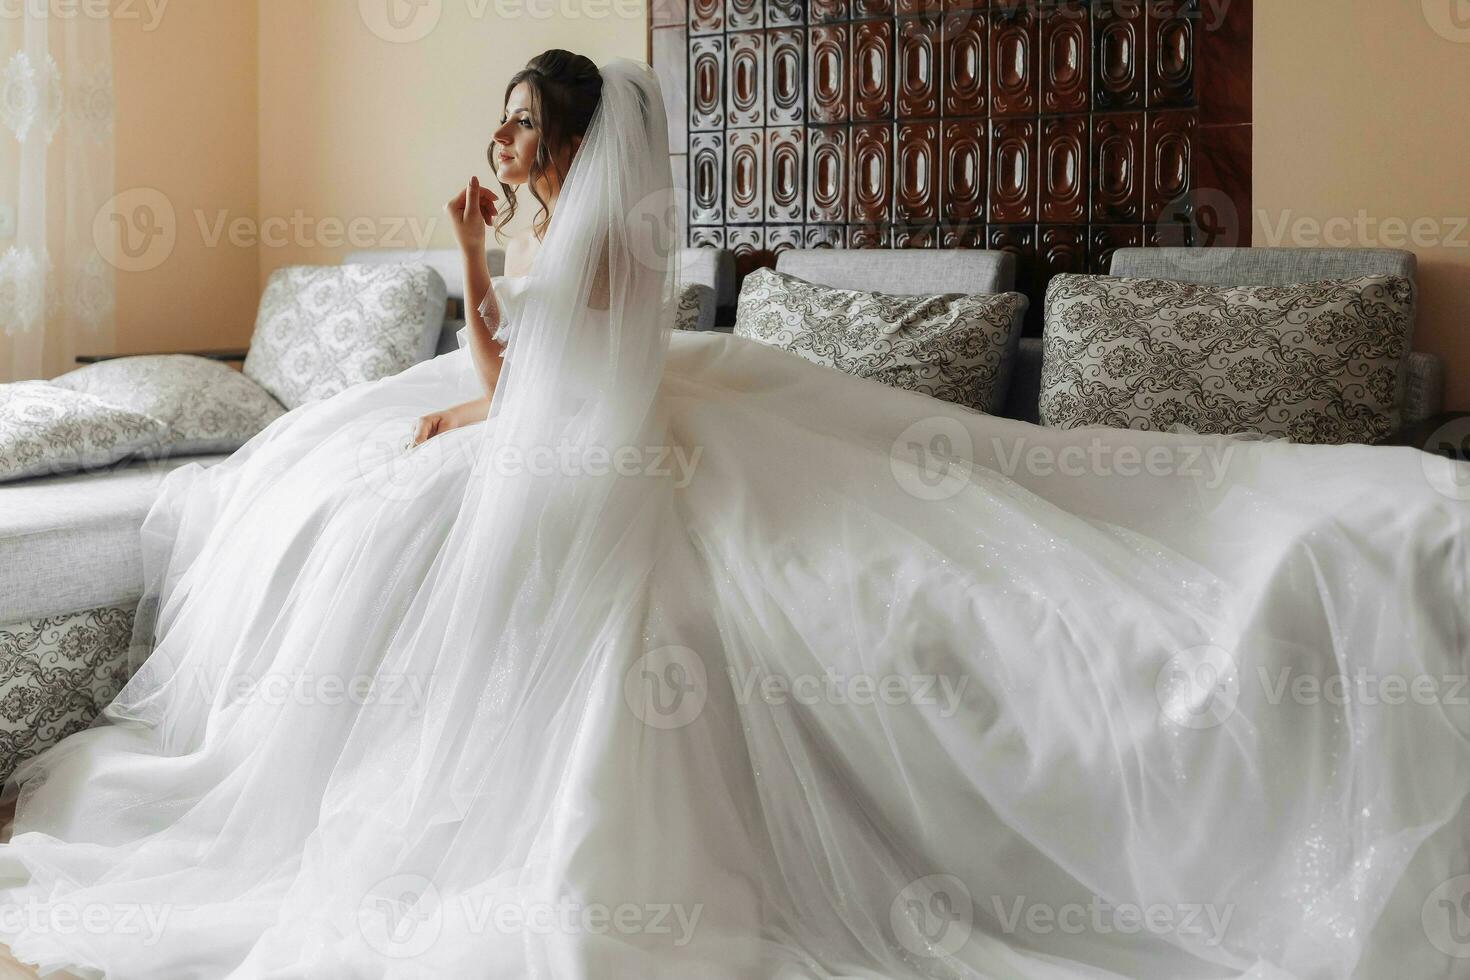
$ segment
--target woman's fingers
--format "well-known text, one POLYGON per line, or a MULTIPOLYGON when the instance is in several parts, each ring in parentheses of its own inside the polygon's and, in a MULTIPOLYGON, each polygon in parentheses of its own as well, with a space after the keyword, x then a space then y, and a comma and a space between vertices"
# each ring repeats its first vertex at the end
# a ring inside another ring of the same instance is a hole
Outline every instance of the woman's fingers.
POLYGON ((495 203, 497 196, 490 190, 478 184, 478 177, 472 176, 465 190, 456 195, 445 207, 460 224, 466 223, 477 213, 481 216, 487 225, 492 223, 497 211, 495 203))
POLYGON ((414 444, 416 446, 436 436, 441 416, 436 414, 421 418, 415 435, 414 444))

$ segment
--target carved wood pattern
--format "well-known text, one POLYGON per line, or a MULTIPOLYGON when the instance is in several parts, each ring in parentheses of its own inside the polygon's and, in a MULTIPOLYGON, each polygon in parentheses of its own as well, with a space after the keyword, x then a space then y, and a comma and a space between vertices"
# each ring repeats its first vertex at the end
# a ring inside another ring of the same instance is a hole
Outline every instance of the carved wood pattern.
POLYGON ((764 131, 760 129, 739 129, 726 131, 725 224, 757 224, 763 222, 764 186, 764 131))
POLYGON ((1018 287, 1030 293, 1036 313, 1048 278, 1061 271, 1105 271, 1116 248, 1163 243, 1249 244, 1249 218, 1227 227, 1215 212, 1222 202, 1248 217, 1250 196, 1250 56, 1252 0, 1233 0, 1224 25, 1206 20, 1202 0, 679 0, 653 0, 649 50, 682 66, 653 65, 683 104, 670 105, 672 153, 688 196, 688 242, 732 249, 741 272, 774 263, 775 253, 791 247, 999 248, 1021 257, 1018 287), (1208 210, 1213 233, 1194 229, 1208 210))
POLYGON ((1033 115, 1039 111, 1039 41, 1038 18, 1034 12, 1000 9, 989 12, 991 113, 996 116, 1033 115))
POLYGON ((765 14, 767 27, 798 26, 805 24, 805 0, 766 0, 765 14))
POLYGON ((726 115, 726 128, 758 127, 765 123, 765 102, 763 91, 764 34, 758 31, 732 33, 727 35, 726 58, 727 71, 726 100, 728 108, 726 115))
POLYGON ((802 192, 805 151, 805 129, 799 126, 766 129, 765 189, 766 207, 765 222, 801 225, 803 221, 804 202, 802 192))
POLYGON ((765 26, 765 13, 763 0, 727 0, 725 19, 727 33, 757 29, 765 26))
POLYGON ((898 118, 937 118, 940 113, 942 22, 936 17, 906 17, 899 20, 896 53, 897 75, 896 114, 898 118))

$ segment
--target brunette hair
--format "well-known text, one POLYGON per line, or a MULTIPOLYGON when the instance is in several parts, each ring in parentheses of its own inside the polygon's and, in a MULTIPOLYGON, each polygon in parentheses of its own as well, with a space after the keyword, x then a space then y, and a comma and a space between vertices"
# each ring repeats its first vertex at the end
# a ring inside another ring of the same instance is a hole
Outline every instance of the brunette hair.
MULTIPOLYGON (((538 238, 544 237, 551 216, 547 205, 536 189, 539 180, 553 169, 563 150, 570 147, 574 138, 585 137, 601 97, 602 77, 597 65, 588 58, 563 49, 550 49, 536 56, 511 78, 505 89, 505 102, 518 84, 526 81, 530 94, 530 111, 532 122, 540 132, 540 141, 536 155, 530 167, 528 187, 542 208, 532 224, 538 238)), ((515 188, 501 183, 507 207, 497 216, 496 235, 503 239, 503 228, 515 216, 517 204, 515 188)), ((493 141, 486 152, 493 172, 496 166, 496 145, 493 141)), ((566 174, 557 170, 557 183, 564 181, 566 174)))

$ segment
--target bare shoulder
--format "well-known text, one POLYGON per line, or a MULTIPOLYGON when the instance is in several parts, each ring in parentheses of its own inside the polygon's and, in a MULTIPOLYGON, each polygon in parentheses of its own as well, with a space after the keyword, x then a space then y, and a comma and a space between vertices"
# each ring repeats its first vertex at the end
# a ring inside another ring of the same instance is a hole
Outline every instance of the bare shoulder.
POLYGON ((540 243, 536 240, 532 231, 527 230, 507 239, 505 251, 505 274, 509 277, 517 277, 529 274, 532 262, 540 243))

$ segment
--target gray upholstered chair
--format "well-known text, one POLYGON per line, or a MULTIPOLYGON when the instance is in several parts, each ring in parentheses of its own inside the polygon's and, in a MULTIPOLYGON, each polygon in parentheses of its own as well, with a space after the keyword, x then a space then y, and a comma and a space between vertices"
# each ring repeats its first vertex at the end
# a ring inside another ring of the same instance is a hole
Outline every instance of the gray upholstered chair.
MULTIPOLYGON (((1261 247, 1257 248, 1143 248, 1121 249, 1114 254, 1109 273, 1114 276, 1165 279, 1217 286, 1278 285, 1374 275, 1395 275, 1414 279, 1417 267, 1416 257, 1412 252, 1388 249, 1306 248, 1261 247)), ((1427 419, 1443 411, 1444 362, 1437 356, 1416 352, 1409 355, 1407 390, 1402 408, 1404 425, 1427 419)))

